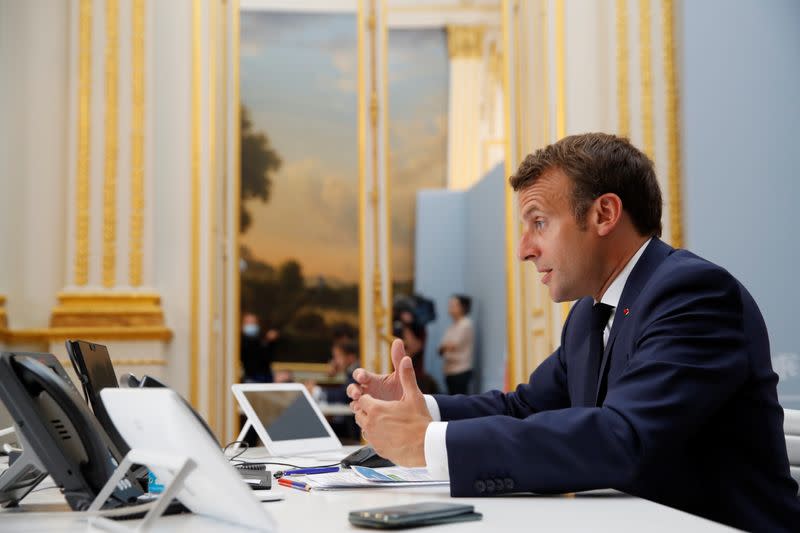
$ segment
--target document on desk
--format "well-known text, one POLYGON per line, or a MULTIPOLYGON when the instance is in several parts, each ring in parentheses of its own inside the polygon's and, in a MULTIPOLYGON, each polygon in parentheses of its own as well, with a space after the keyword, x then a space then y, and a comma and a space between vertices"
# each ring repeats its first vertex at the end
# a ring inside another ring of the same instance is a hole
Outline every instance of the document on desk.
POLYGON ((358 466, 353 466, 351 470, 343 470, 333 473, 319 474, 306 476, 304 481, 316 490, 331 490, 351 488, 380 487, 447 485, 450 481, 433 479, 425 468, 410 468, 398 467, 370 468, 358 466))

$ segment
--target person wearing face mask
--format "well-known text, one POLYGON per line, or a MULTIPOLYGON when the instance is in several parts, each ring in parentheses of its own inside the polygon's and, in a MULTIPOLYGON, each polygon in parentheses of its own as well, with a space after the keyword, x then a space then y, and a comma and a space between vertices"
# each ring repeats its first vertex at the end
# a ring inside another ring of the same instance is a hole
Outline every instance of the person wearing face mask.
POLYGON ((258 317, 254 313, 246 312, 242 314, 242 331, 240 349, 243 376, 242 383, 266 383, 273 382, 273 375, 271 366, 272 360, 272 345, 279 336, 278 330, 270 329, 262 339, 261 330, 258 317))

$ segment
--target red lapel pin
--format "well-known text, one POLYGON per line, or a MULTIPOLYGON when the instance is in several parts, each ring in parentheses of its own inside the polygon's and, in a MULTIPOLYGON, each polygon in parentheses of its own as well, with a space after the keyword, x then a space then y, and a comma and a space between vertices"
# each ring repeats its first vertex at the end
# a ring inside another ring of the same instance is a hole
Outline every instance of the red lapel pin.
POLYGON ((628 316, 630 314, 630 310, 629 308, 625 308, 623 312, 625 316, 628 316))

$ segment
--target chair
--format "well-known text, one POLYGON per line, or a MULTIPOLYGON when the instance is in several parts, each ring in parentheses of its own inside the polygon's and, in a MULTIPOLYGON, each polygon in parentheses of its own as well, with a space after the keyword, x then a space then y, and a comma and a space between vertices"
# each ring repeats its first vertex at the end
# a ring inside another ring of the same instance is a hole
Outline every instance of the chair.
POLYGON ((800 484, 800 410, 784 409, 784 431, 790 467, 791 476, 800 484))

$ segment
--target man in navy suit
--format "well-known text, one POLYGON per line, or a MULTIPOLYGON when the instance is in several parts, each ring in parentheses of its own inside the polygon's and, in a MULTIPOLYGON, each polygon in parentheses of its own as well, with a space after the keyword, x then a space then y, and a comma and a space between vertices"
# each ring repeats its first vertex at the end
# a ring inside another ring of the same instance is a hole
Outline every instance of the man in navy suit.
POLYGON ((772 371, 767 331, 761 313, 747 290, 727 271, 687 251, 674 249, 660 241, 662 199, 651 160, 624 139, 602 133, 567 137, 527 157, 509 182, 516 192, 524 228, 519 247, 520 260, 532 261, 555 302, 576 300, 563 327, 561 345, 512 393, 495 391, 473 396, 423 396, 416 387, 412 367, 398 340, 392 346, 393 373, 379 376, 358 368, 348 392, 364 436, 380 454, 403 466, 426 466, 435 475, 450 478, 452 496, 486 496, 514 492, 559 493, 610 487, 746 530, 796 530, 800 525, 797 485, 790 476, 782 425, 783 415, 776 393, 777 375, 772 371))

